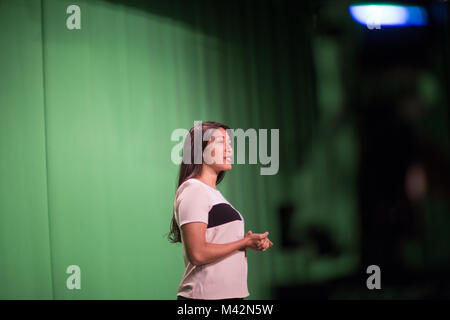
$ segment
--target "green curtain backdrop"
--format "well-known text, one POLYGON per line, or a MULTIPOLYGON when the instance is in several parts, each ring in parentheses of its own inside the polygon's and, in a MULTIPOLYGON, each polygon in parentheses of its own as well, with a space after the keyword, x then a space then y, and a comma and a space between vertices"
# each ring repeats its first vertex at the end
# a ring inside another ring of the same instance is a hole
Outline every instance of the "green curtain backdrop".
POLYGON ((273 176, 260 176, 260 165, 235 165, 220 187, 225 196, 242 212, 246 220, 246 231, 270 232, 275 249, 265 253, 249 252, 249 298, 267 298, 271 296, 270 288, 289 267, 276 247, 280 235, 276 213, 280 201, 294 196, 287 177, 301 155, 302 146, 310 137, 315 119, 311 55, 307 34, 312 24, 307 15, 293 14, 275 2, 233 2, 211 6, 208 1, 187 2, 177 1, 124 1, 0 0, 1 73, 0 150, 0 299, 174 299, 184 270, 181 245, 170 244, 166 237, 171 219, 178 167, 171 162, 171 132, 177 128, 190 128, 196 120, 223 122, 234 128, 280 128, 280 172, 273 176), (66 8, 74 3, 81 8, 81 30, 68 30, 66 8), (81 290, 68 290, 66 268, 77 264, 81 269, 81 290))
POLYGON ((0 122, 0 144, 1 148, 0 169, 0 298, 52 298, 52 277, 48 205, 46 149, 44 98, 44 85, 42 56, 41 5, 39 1, 0 1, 0 34, 2 45, 0 52, 1 69, 0 84, 1 89, 0 100, 1 109, 0 122))

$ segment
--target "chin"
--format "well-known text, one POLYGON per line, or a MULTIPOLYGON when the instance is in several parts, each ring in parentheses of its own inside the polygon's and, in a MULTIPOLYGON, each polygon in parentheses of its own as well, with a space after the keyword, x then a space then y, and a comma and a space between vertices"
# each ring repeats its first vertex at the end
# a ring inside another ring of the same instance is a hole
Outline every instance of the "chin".
POLYGON ((223 164, 219 166, 218 171, 218 172, 223 171, 228 171, 232 169, 232 165, 230 164, 223 164))

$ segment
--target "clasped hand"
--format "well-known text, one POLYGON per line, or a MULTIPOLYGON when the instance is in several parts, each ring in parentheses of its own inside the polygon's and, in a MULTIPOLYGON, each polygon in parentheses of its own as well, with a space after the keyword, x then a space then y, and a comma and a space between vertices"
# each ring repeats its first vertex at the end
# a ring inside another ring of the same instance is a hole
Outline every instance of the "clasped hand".
POLYGON ((245 248, 242 250, 246 250, 248 248, 259 251, 265 251, 273 245, 273 243, 269 240, 268 236, 269 232, 266 232, 262 234, 254 233, 253 234, 251 230, 244 236, 247 240, 247 244, 245 248))

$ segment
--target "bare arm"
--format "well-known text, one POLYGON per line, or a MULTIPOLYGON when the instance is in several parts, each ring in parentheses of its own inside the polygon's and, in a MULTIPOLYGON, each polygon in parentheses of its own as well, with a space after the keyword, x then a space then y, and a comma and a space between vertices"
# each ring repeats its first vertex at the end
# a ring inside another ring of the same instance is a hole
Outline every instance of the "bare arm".
MULTIPOLYGON (((192 223, 187 223, 181 226, 181 230, 185 243, 186 252, 190 261, 195 265, 200 265, 213 262, 237 250, 242 250, 248 247, 252 241, 248 236, 236 241, 223 244, 207 243, 205 237, 207 226, 207 224, 200 222, 190 222, 192 223)), ((263 239, 268 235, 254 234, 253 241, 255 242, 259 239, 263 239)))

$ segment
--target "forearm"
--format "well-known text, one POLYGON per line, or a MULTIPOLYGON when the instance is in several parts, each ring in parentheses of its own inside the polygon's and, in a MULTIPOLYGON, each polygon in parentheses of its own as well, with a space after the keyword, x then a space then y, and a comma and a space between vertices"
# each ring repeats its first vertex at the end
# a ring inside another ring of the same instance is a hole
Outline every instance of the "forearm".
POLYGON ((226 256, 235 251, 245 248, 247 243, 245 238, 236 241, 223 244, 218 244, 205 242, 201 249, 197 251, 196 258, 193 264, 200 265, 210 263, 215 261, 226 256))

